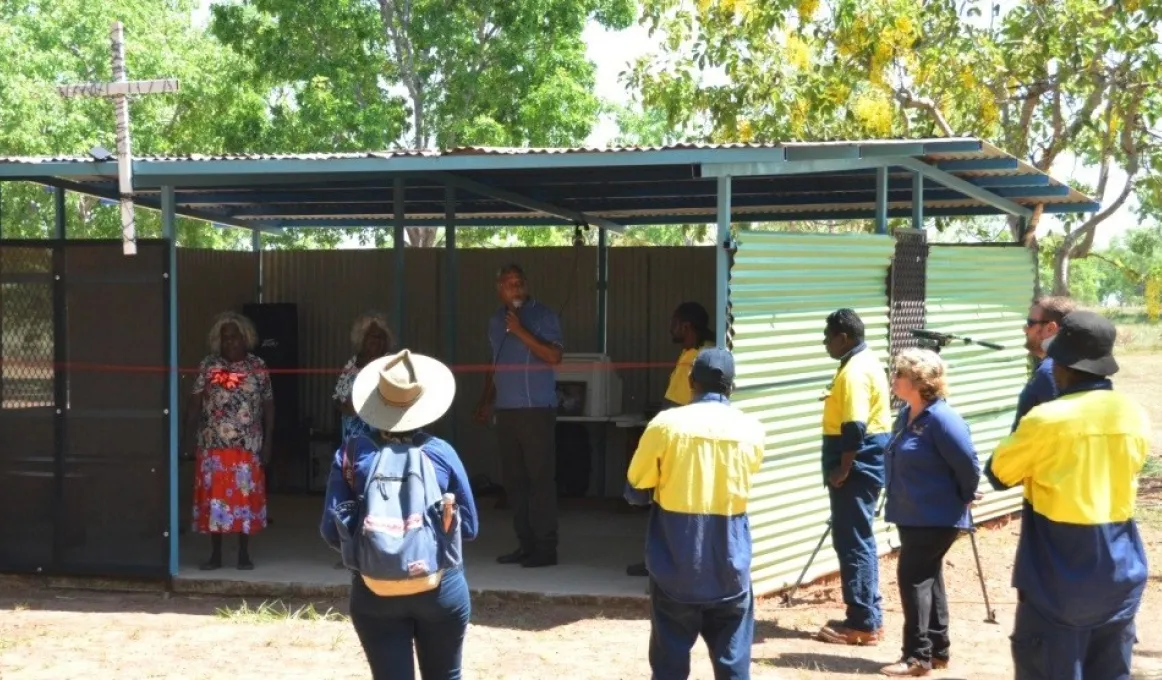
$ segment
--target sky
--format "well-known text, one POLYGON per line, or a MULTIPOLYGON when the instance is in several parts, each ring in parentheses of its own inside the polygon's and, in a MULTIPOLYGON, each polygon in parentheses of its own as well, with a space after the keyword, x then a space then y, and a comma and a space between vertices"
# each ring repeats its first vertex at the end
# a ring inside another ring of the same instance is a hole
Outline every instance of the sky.
MULTIPOLYGON (((584 31, 588 57, 597 66, 596 95, 608 101, 620 104, 628 103, 629 95, 619 79, 619 74, 628 69, 628 65, 636 59, 657 49, 658 41, 648 35, 647 29, 637 24, 623 31, 609 31, 592 21, 584 31)), ((1131 197, 1122 208, 1099 226, 1095 239, 1095 247, 1104 248, 1111 239, 1137 223, 1133 210, 1136 201, 1131 197)), ((1052 169, 1052 175, 1059 180, 1074 177, 1091 186, 1096 185, 1098 171, 1093 167, 1078 167, 1075 158, 1061 157, 1052 169)), ((615 121, 608 117, 603 117, 587 139, 587 146, 605 147, 618 133, 615 121)), ((1115 169, 1111 174, 1105 197, 1100 199, 1104 204, 1114 200, 1125 182, 1125 173, 1115 169)), ((1037 232, 1040 236, 1050 231, 1060 231, 1060 224, 1055 218, 1044 216, 1037 232)), ((201 5, 194 13, 195 22, 208 21, 209 6, 213 0, 200 0, 201 5)), ((1016 0, 998 0, 1003 13, 1016 0)), ((981 21, 989 20, 986 15, 981 21)))

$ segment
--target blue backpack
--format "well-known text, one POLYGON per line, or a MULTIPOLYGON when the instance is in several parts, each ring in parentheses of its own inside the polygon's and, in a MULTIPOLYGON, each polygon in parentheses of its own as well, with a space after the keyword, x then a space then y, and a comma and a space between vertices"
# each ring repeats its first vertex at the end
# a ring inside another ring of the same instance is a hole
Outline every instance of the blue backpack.
MULTIPOLYGON (((447 509, 451 515, 448 530, 444 525, 445 502, 453 503, 451 494, 445 495, 439 487, 434 466, 417 445, 390 444, 380 447, 363 489, 355 489, 357 501, 340 504, 335 510, 334 518, 339 530, 343 566, 359 573, 370 590, 382 596, 407 595, 434 589, 439 585, 443 570, 459 565, 461 561, 461 540, 459 511, 453 504, 447 509)), ((367 438, 349 439, 349 444, 367 438)), ((345 450, 345 461, 351 460, 345 450)))

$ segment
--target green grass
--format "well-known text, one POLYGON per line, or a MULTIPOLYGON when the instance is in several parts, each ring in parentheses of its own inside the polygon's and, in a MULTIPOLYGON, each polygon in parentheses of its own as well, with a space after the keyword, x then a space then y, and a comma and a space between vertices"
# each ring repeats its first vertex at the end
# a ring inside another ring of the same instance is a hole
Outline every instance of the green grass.
POLYGON ((244 599, 241 605, 233 608, 227 607, 220 607, 214 611, 219 618, 242 623, 293 621, 347 621, 348 617, 330 608, 321 612, 311 603, 294 608, 288 606, 280 600, 264 601, 256 607, 251 608, 244 599))

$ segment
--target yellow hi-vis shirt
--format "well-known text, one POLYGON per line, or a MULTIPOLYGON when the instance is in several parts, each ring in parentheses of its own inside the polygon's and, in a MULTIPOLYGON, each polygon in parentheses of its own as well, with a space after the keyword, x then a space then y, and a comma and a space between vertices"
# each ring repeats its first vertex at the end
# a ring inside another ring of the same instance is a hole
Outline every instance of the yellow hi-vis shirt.
POLYGON ((1109 380, 1067 389, 1056 400, 1035 406, 1019 423, 1015 432, 999 444, 984 470, 991 484, 1000 489, 1023 485, 1024 502, 1020 537, 1013 571, 1013 584, 1039 613, 1060 624, 1078 628, 1091 628, 1132 617, 1139 605, 1147 577, 1146 555, 1134 519, 1139 474, 1149 453, 1151 431, 1145 411, 1131 399, 1112 390, 1109 380))
POLYGON ((822 423, 823 433, 823 466, 825 474, 839 464, 844 452, 868 452, 866 462, 858 455, 855 461, 882 468, 883 447, 891 430, 890 399, 889 389, 883 363, 864 345, 860 345, 842 361, 824 402, 822 423))
POLYGON ((689 348, 682 351, 670 376, 668 386, 664 396, 666 400, 678 405, 688 405, 692 399, 692 392, 689 382, 692 366, 699 352, 703 349, 711 348, 716 345, 711 342, 706 342, 700 347, 689 348))

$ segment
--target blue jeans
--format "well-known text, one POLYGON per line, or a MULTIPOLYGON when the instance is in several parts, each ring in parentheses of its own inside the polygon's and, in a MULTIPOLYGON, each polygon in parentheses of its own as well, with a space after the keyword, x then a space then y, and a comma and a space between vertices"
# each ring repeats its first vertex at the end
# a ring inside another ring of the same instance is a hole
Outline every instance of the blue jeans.
POLYGON ((875 507, 882 486, 877 480, 857 470, 853 470, 841 488, 828 487, 830 502, 833 545, 839 561, 843 600, 846 606, 845 625, 850 628, 868 632, 878 631, 882 626, 882 612, 879 582, 877 548, 873 530, 875 507))
POLYGON ((422 680, 460 680, 463 646, 471 610, 469 589, 462 568, 445 573, 440 586, 435 590, 414 595, 393 597, 380 597, 369 591, 358 576, 353 581, 350 604, 352 622, 368 661, 374 680, 414 680, 415 659, 417 657, 422 680))
POLYGON ((651 607, 651 633, 649 656, 653 680, 685 680, 690 674, 690 651, 700 635, 707 645, 716 680, 749 680, 749 674, 754 633, 754 603, 753 592, 748 592, 734 599, 711 604, 688 604, 675 601, 666 595, 651 581, 650 585, 651 607))
POLYGON ((1130 674, 1132 648, 1136 641, 1134 619, 1129 619, 1110 623, 1091 629, 1066 628, 1047 619, 1026 602, 1020 602, 1017 608, 1011 646, 1016 680, 1129 680, 1130 674))

